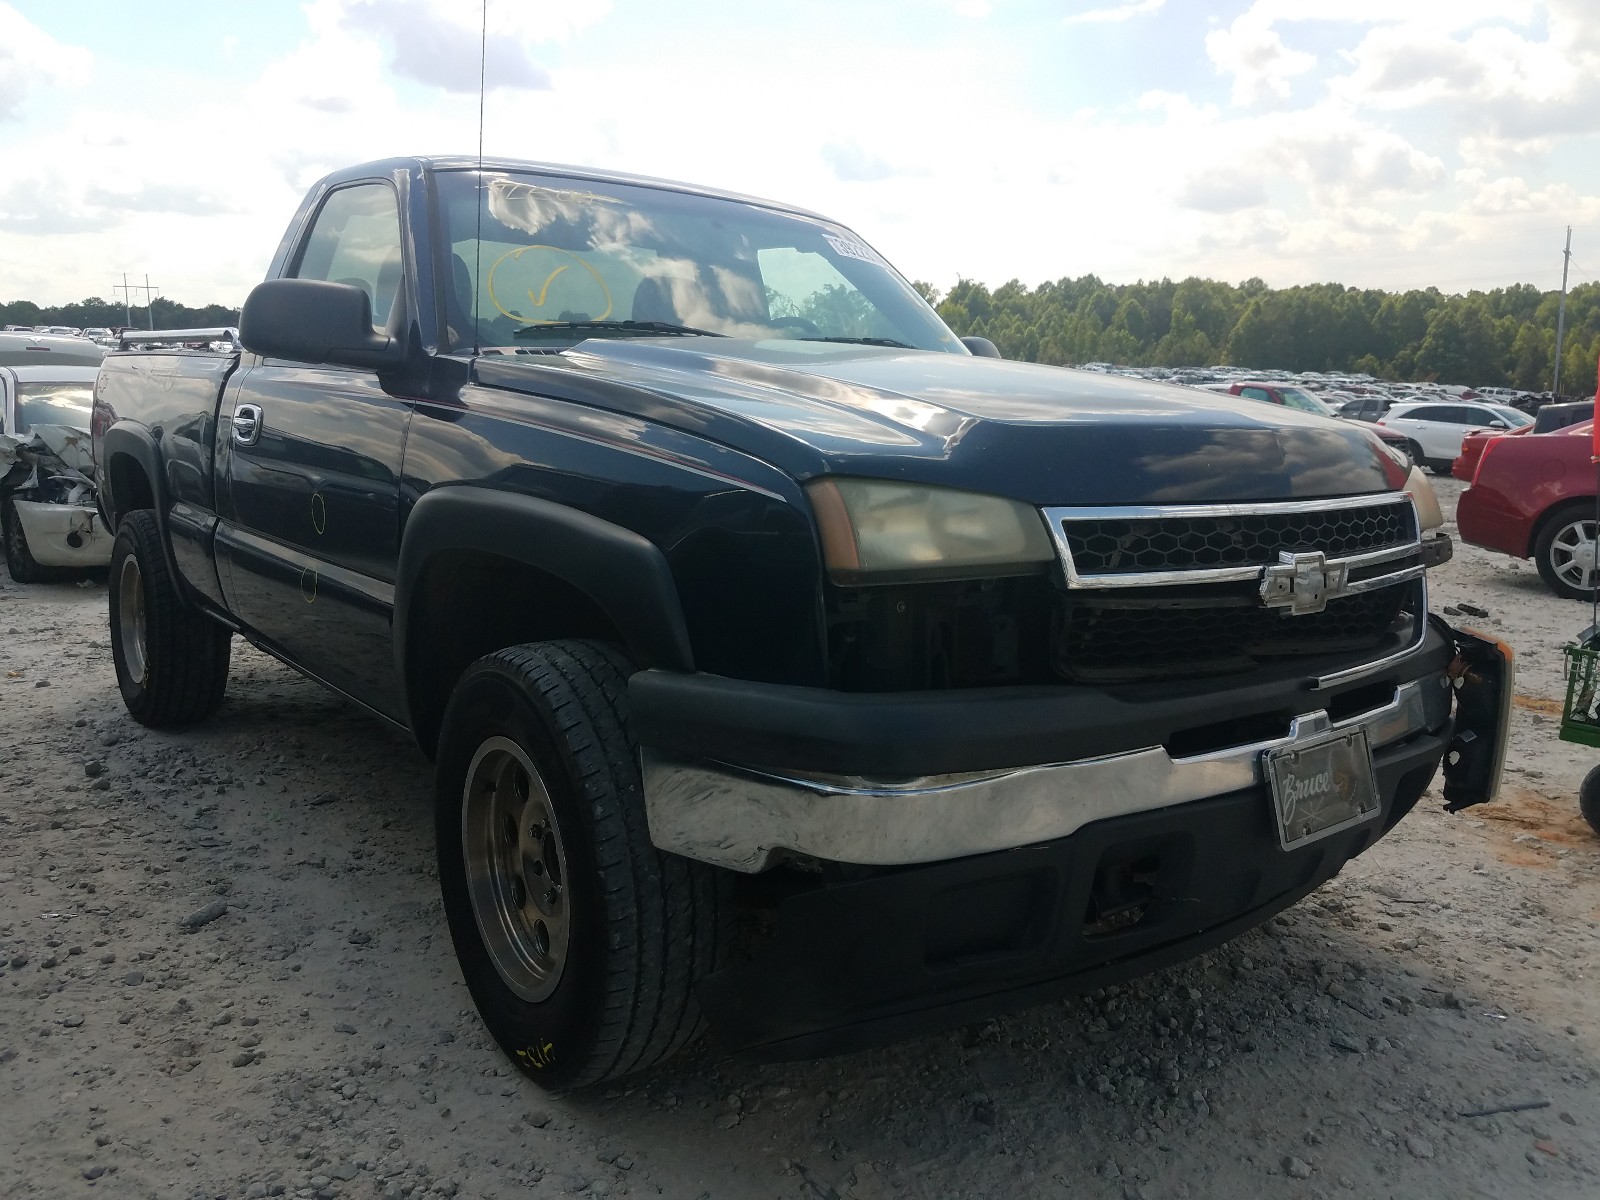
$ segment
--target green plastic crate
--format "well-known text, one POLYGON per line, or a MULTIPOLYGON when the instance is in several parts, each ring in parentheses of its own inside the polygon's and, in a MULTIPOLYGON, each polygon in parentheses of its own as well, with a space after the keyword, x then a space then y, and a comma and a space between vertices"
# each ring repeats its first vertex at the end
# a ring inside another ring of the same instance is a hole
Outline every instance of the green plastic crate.
POLYGON ((1564 647, 1567 691, 1559 735, 1562 740, 1600 748, 1600 686, 1600 639, 1590 634, 1581 644, 1564 647))

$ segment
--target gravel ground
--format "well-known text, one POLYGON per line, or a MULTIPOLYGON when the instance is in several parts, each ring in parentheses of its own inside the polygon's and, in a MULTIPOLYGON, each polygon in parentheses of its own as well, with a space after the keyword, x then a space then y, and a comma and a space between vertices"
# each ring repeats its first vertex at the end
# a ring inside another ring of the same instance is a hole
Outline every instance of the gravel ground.
MULTIPOLYGON (((1517 647, 1521 674, 1510 771, 1499 803, 1450 817, 1433 794, 1389 837, 1307 901, 1219 951, 1137 983, 863 1054, 804 1064, 754 1065, 707 1046, 612 1089, 553 1101, 505 1064, 479 1026, 454 964, 433 880, 427 764, 406 740, 237 643, 228 701, 218 719, 184 735, 151 734, 127 719, 114 685, 102 585, 0 586, 0 1196, 241 1197, 614 1195, 805 1200, 901 1197, 1592 1197, 1600 1194, 1600 1005, 1589 973, 1600 951, 1600 843, 1576 815, 1575 790, 1593 755, 1557 741, 1561 643, 1590 621, 1588 607, 1549 596, 1531 567, 1464 547, 1436 576, 1434 606, 1480 605, 1483 625, 1517 647), (1486 1117, 1462 1114, 1529 1101, 1544 1107, 1486 1117)), ((1448 512, 1458 487, 1439 485, 1448 512)))

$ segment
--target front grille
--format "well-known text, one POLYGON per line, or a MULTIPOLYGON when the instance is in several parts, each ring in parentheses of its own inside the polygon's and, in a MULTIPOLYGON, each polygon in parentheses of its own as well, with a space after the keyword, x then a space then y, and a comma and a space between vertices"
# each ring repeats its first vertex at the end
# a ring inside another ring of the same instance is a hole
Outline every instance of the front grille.
POLYGON ((1147 588, 1070 596, 1060 607, 1053 642, 1054 667, 1061 676, 1081 680, 1169 678, 1246 670, 1262 662, 1291 657, 1364 651, 1377 648, 1394 627, 1408 591, 1404 584, 1332 600, 1323 612, 1291 617, 1262 607, 1252 592, 1236 588, 1184 589, 1189 592, 1209 590, 1227 594, 1155 600, 1138 594, 1147 588))
POLYGON ((1060 527, 1076 573, 1081 576, 1258 566, 1276 563, 1280 552, 1321 551, 1329 558, 1341 558, 1413 542, 1417 537, 1414 509, 1407 500, 1385 498, 1382 503, 1353 505, 1307 511, 1199 513, 1192 515, 1062 517, 1060 527))
POLYGON ((1319 501, 1231 505, 1045 510, 1063 561, 1065 588, 1052 625, 1051 662, 1058 677, 1081 680, 1169 678, 1240 671, 1290 658, 1376 651, 1398 627, 1402 609, 1420 607, 1411 597, 1422 570, 1416 509, 1403 493, 1319 501))

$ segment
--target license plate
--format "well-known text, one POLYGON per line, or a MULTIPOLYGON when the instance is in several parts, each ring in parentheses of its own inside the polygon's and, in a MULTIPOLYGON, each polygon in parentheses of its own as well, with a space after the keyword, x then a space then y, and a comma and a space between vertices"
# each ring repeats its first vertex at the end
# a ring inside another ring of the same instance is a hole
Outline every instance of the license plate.
POLYGON ((1281 847, 1288 851, 1377 817, 1380 808, 1367 737, 1363 729, 1324 734, 1290 746, 1264 752, 1265 770, 1271 790, 1281 847))

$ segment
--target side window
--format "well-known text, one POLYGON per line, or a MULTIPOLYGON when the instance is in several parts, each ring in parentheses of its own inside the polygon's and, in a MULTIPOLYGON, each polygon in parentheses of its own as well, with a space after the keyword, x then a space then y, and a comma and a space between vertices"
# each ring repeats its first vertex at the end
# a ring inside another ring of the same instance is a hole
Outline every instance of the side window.
POLYGON ((855 337, 894 337, 894 333, 876 307, 821 254, 789 247, 770 247, 757 250, 758 263, 772 325, 799 330, 798 336, 855 337))
POLYGON ((1445 410, 1437 406, 1423 406, 1403 415, 1405 419, 1431 422, 1444 420, 1442 414, 1445 410))
POLYGON ((400 285, 403 271, 397 201, 393 190, 387 184, 375 183, 346 187, 331 193, 324 202, 303 245, 293 276, 362 286, 371 301, 374 326, 380 330, 387 325, 400 285))
POLYGON ((1245 387, 1241 389, 1240 395, 1251 400, 1272 402, 1269 394, 1263 389, 1251 387, 1245 387))

